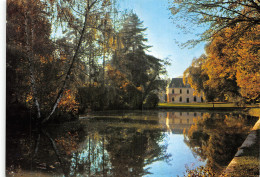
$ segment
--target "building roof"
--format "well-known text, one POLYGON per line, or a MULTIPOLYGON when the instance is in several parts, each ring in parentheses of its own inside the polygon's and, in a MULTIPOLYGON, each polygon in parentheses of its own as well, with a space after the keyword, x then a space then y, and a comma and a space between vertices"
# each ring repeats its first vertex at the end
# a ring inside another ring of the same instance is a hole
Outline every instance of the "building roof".
POLYGON ((191 88, 189 84, 184 85, 183 80, 182 78, 172 78, 172 79, 168 87, 171 88, 191 88))

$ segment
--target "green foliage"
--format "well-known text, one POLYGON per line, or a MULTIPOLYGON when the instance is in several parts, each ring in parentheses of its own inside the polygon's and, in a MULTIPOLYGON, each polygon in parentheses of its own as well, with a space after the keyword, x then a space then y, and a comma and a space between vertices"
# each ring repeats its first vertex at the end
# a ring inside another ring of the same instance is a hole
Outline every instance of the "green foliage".
POLYGON ((102 0, 93 1, 89 0, 83 1, 70 1, 65 0, 49 1, 18 1, 10 0, 7 4, 7 98, 8 110, 12 110, 12 104, 23 106, 38 117, 37 121, 45 122, 49 120, 52 115, 67 117, 77 114, 77 109, 83 112, 90 107, 93 110, 132 108, 142 108, 143 102, 151 92, 156 90, 160 87, 159 75, 165 73, 163 66, 163 61, 145 53, 149 46, 145 45, 146 39, 143 32, 147 29, 142 27, 142 23, 135 13, 127 14, 122 24, 112 24, 116 20, 110 15, 112 5, 110 1, 102 0), (63 29, 62 34, 55 34, 55 29, 63 29))
POLYGON ((144 45, 147 40, 143 32, 147 29, 143 27, 142 23, 136 14, 130 13, 125 19, 123 23, 122 28, 119 32, 122 41, 123 47, 117 50, 112 59, 112 66, 122 73, 128 82, 127 90, 122 96, 128 105, 132 108, 142 108, 145 100, 149 94, 154 91, 159 89, 163 85, 159 78, 161 74, 165 74, 164 64, 168 64, 162 60, 146 54, 146 50, 151 46, 144 45))
POLYGON ((147 97, 145 101, 144 107, 147 108, 153 108, 157 107, 158 103, 159 103, 159 99, 157 94, 153 93, 150 93, 147 97))

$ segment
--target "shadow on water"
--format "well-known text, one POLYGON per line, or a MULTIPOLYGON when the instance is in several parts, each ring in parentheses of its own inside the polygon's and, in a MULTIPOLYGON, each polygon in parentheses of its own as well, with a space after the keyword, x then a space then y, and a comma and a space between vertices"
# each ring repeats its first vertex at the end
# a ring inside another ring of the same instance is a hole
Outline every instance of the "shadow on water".
MULTIPOLYGON (((157 171, 160 171, 160 166, 151 165, 161 161, 169 163, 172 159, 166 140, 167 133, 181 135, 184 130, 186 131, 184 141, 193 152, 193 156, 197 156, 206 161, 208 166, 212 166, 217 170, 228 163, 233 156, 238 146, 240 146, 254 121, 252 119, 238 115, 222 113, 189 112, 181 111, 128 112, 100 112, 90 118, 83 118, 79 121, 66 123, 59 125, 50 125, 44 129, 39 130, 8 128, 6 147, 6 170, 7 176, 23 175, 24 176, 87 176, 143 176, 151 174, 151 168, 158 168, 157 171)), ((175 166, 169 166, 174 170, 175 166)), ((170 176, 171 171, 167 172, 170 176)))

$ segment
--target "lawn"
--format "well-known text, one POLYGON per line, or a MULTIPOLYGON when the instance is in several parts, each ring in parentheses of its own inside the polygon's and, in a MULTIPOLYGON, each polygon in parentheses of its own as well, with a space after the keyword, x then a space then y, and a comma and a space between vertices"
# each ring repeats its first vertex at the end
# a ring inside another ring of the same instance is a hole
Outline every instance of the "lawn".
POLYGON ((217 108, 235 108, 239 107, 237 106, 233 103, 218 103, 220 102, 216 103, 212 104, 214 103, 159 103, 158 106, 160 108, 182 108, 180 107, 187 108, 214 108, 212 107, 217 108))

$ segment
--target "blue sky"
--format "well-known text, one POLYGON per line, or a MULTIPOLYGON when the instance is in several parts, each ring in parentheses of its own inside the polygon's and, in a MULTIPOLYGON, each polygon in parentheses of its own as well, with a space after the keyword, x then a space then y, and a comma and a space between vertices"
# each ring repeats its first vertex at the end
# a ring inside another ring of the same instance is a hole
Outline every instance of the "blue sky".
MULTIPOLYGON (((171 60, 172 65, 167 68, 169 78, 181 76, 186 68, 189 67, 194 57, 198 57, 204 53, 204 43, 198 45, 191 49, 185 48, 183 49, 176 44, 175 40, 179 42, 185 42, 188 40, 196 37, 195 34, 185 34, 179 29, 172 22, 169 18, 171 15, 168 9, 169 6, 168 1, 170 0, 119 0, 121 8, 125 8, 132 9, 138 16, 143 23, 144 27, 148 28, 145 33, 147 34, 148 42, 147 44, 154 46, 148 50, 150 50, 149 54, 162 59, 169 57, 171 60)), ((196 33, 196 31, 193 32, 196 33)))

